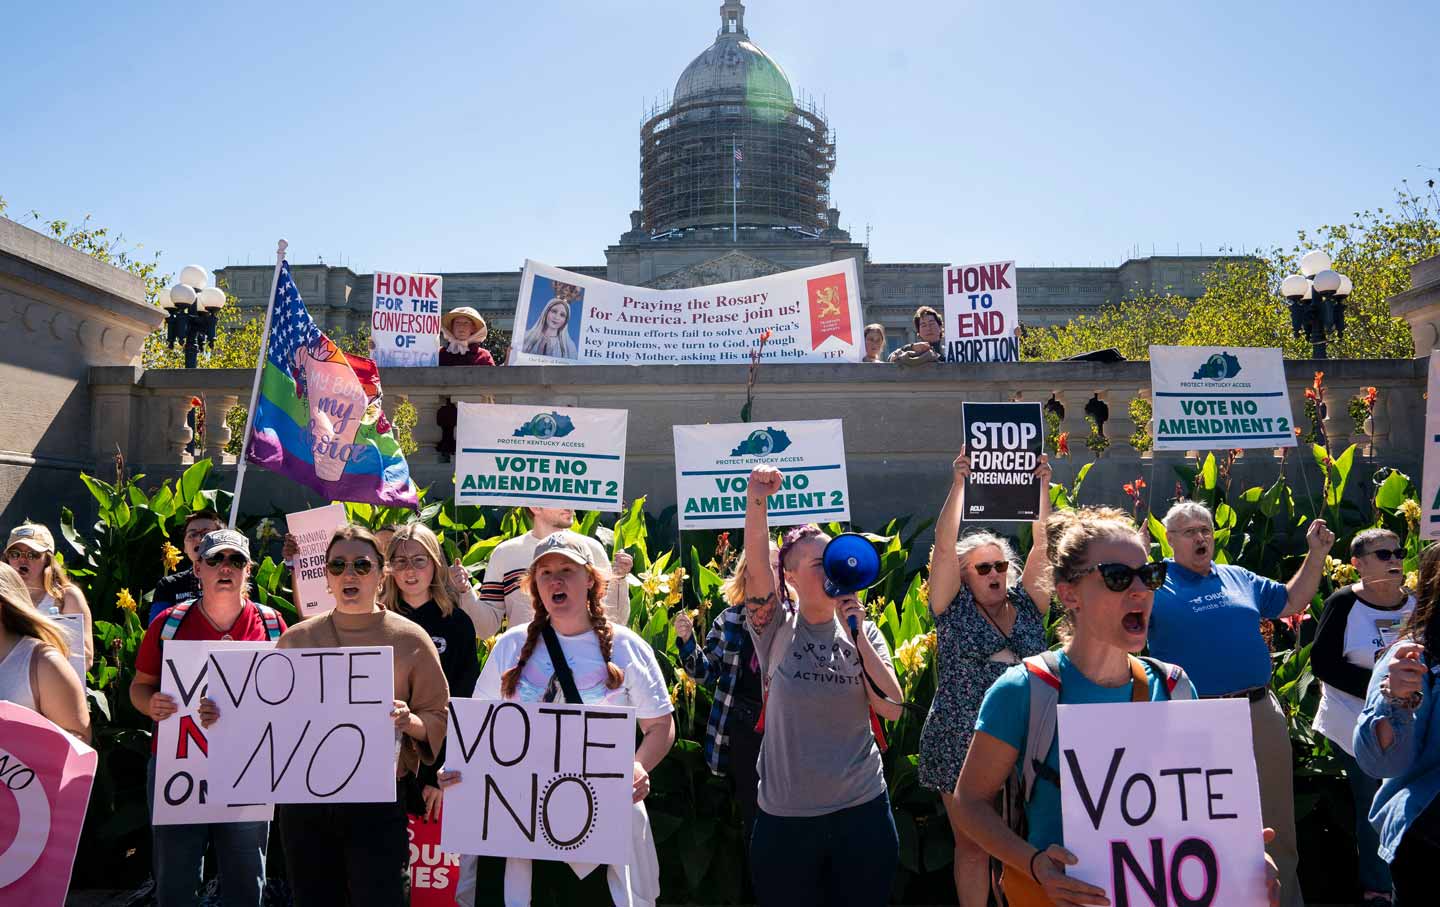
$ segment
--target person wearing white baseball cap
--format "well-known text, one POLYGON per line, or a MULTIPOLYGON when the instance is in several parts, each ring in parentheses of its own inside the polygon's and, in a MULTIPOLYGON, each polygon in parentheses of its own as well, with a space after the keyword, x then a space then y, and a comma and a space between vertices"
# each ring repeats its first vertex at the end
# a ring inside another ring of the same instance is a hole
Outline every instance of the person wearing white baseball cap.
MULTIPOLYGON (((641 636, 607 617, 603 604, 609 572, 598 569, 583 536, 567 530, 549 535, 535 546, 525 580, 535 612, 530 622, 508 630, 496 642, 476 685, 474 697, 487 700, 564 701, 634 708, 642 739, 636 749, 632 785, 634 862, 627 866, 606 866, 605 880, 615 905, 652 906, 659 895, 659 865, 644 799, 650 791, 650 774, 670 750, 676 734, 666 681, 651 646, 641 636), (549 655, 553 650, 563 653, 563 663, 557 666, 549 655)), ((508 907, 531 904, 532 860, 506 859, 503 903, 508 907)), ((475 902, 476 858, 464 857, 456 903, 467 907, 475 902)), ((438 778, 442 788, 461 782, 460 773, 445 771, 438 778)), ((583 879, 595 869, 592 864, 571 863, 571 868, 583 879)))
POLYGON ((80 614, 83 619, 84 665, 87 670, 93 662, 93 629, 91 613, 83 592, 69 578, 55 558, 56 548, 52 533, 44 525, 26 522, 11 530, 5 549, 5 561, 18 573, 25 584, 33 605, 43 615, 53 617, 66 614, 80 614))

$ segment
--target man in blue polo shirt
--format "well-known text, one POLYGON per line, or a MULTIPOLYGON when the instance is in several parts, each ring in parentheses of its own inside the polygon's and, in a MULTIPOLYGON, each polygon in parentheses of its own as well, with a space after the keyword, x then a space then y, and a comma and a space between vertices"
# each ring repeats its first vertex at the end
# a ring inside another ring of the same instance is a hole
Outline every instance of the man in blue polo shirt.
POLYGON ((1149 630, 1149 649, 1154 657, 1183 666, 1202 698, 1247 698, 1250 703, 1251 724, 1264 824, 1277 832, 1267 849, 1279 868, 1283 907, 1305 907, 1298 883, 1298 852, 1295 830, 1291 750, 1286 715, 1269 687, 1271 665, 1269 648, 1261 634, 1261 620, 1287 617, 1308 608, 1317 592, 1326 558, 1336 539, 1322 519, 1312 520, 1306 535, 1308 552, 1297 573, 1285 585, 1240 567, 1214 563, 1214 525, 1210 510, 1196 502, 1179 502, 1164 516, 1165 531, 1174 553, 1164 586, 1155 594, 1149 630))

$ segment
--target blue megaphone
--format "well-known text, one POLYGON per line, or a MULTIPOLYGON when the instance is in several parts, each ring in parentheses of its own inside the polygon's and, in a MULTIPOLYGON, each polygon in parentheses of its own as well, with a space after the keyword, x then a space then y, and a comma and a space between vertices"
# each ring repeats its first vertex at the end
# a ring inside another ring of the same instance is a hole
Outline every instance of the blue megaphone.
MULTIPOLYGON (((869 540, 857 533, 843 533, 833 538, 826 546, 822 555, 822 565, 825 576, 824 587, 826 594, 833 598, 854 593, 869 587, 878 579, 880 568, 880 557, 869 540)), ((858 636, 859 628, 857 620, 852 616, 848 619, 852 637, 858 636)))

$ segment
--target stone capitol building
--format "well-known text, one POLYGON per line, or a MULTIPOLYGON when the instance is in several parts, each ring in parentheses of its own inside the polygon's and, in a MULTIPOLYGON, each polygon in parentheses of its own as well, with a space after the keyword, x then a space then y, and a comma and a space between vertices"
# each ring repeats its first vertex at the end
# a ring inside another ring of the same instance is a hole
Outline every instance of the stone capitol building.
MULTIPOLYGON (((865 321, 884 324, 890 349, 915 337, 911 316, 919 304, 943 308, 942 267, 955 262, 878 262, 870 260, 868 247, 840 228, 840 213, 830 195, 830 178, 837 165, 837 147, 825 114, 809 102, 798 100, 782 67, 752 41, 741 0, 725 0, 720 9, 720 28, 714 40, 678 77, 670 103, 649 111, 640 131, 641 209, 630 213, 630 229, 605 250, 604 265, 562 267, 609 281, 652 288, 685 288, 748 278, 849 258, 856 259, 865 321)), ((1203 275, 1220 259, 1213 256, 1154 256, 1129 260, 1117 267, 1016 268, 1021 321, 1033 325, 1058 324, 1136 291, 1168 292, 1192 298, 1203 293, 1203 275)), ((312 315, 329 332, 350 334, 368 324, 373 278, 340 266, 292 264, 293 275, 312 315)), ((481 312, 493 327, 511 329, 522 270, 444 273, 444 308, 470 306, 481 312)), ((215 270, 244 309, 264 310, 273 266, 231 266, 215 270)))

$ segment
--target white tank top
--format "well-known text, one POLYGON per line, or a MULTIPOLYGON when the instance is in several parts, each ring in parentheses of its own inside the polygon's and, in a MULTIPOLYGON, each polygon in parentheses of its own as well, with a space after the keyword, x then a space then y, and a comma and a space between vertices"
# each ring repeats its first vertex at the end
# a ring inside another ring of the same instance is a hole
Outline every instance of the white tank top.
POLYGON ((32 710, 37 709, 31 684, 31 663, 35 650, 40 644, 39 640, 27 636, 21 638, 11 651, 0 664, 0 699, 6 700, 32 710))

